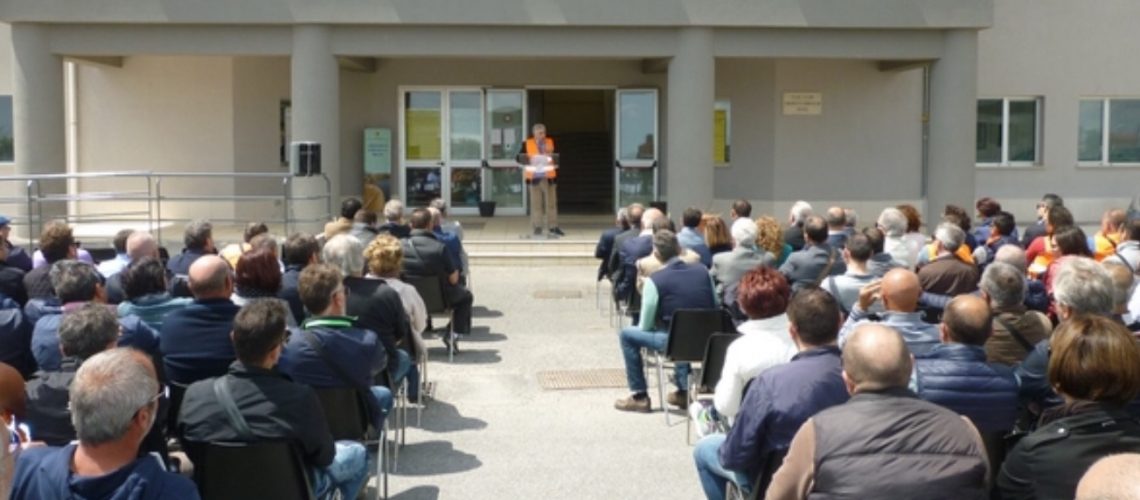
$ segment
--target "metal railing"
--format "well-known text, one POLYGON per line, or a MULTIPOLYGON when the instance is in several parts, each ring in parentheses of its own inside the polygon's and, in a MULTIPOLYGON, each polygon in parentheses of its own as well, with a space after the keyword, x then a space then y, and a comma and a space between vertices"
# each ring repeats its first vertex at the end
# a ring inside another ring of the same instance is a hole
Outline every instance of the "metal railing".
MULTIPOLYGON (((46 221, 58 219, 73 223, 91 222, 143 224, 162 242, 162 228, 172 223, 187 222, 197 217, 170 217, 164 215, 164 203, 208 203, 233 202, 235 214, 240 213, 239 203, 262 202, 281 203, 274 217, 259 220, 268 224, 281 224, 286 235, 298 224, 327 222, 333 213, 333 200, 331 182, 325 173, 318 176, 324 183, 324 193, 298 196, 293 194, 294 176, 288 173, 234 172, 168 172, 126 171, 122 172, 97 172, 66 174, 45 174, 0 176, 0 193, 23 193, 19 195, 0 196, 0 205, 20 205, 25 213, 14 221, 13 225, 26 227, 28 240, 36 240, 46 221), (209 191, 213 184, 200 181, 205 180, 273 180, 280 184, 280 194, 219 194, 209 191), (116 189, 111 191, 86 191, 77 186, 73 191, 67 184, 71 180, 80 181, 102 180, 115 183, 116 189), (110 211, 72 210, 71 203, 116 205, 124 202, 138 202, 139 208, 114 208, 110 211), (294 213, 298 202, 323 200, 325 211, 301 218, 294 213), (169 194, 171 185, 178 185, 178 194, 169 194)), ((253 218, 211 218, 211 222, 243 224, 253 218)))

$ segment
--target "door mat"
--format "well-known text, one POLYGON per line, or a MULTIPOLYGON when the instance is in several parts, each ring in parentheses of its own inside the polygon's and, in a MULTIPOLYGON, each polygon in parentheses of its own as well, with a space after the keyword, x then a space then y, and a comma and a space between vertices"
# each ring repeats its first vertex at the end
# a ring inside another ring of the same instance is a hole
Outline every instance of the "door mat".
POLYGON ((559 370, 538 372, 537 376, 540 386, 546 390, 570 390, 616 388, 624 388, 628 386, 625 371, 621 369, 589 369, 585 370, 559 370))

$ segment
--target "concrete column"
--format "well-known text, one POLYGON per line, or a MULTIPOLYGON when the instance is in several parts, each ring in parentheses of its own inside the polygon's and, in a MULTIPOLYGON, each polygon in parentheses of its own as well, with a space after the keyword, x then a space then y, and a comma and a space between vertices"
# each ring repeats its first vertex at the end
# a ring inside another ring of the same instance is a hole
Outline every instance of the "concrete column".
POLYGON ((678 214, 688 206, 710 209, 714 199, 713 138, 713 113, 715 98, 715 59, 713 55, 713 31, 707 28, 686 28, 679 31, 677 49, 668 66, 666 114, 667 128, 664 169, 663 173, 667 189, 669 210, 678 214))
MULTIPOLYGON (((58 174, 66 172, 66 153, 64 103, 64 75, 62 58, 51 52, 47 27, 33 24, 17 23, 11 26, 14 61, 14 157, 17 175, 42 174, 58 174)), ((54 181, 40 185, 43 194, 62 192, 67 187, 64 182, 54 181)), ((67 207, 57 204, 43 206, 44 218, 62 215, 67 207)), ((17 213, 17 223, 29 222, 25 207, 21 206, 17 213)), ((20 235, 30 238, 38 235, 38 227, 30 230, 26 227, 20 235)))
MULTIPOLYGON (((294 26, 291 65, 292 141, 313 141, 321 144, 321 157, 322 171, 330 178, 334 211, 339 208, 340 183, 339 80, 339 69, 337 61, 331 50, 331 28, 327 26, 311 25, 294 26)), ((307 196, 325 193, 325 183, 319 178, 298 178, 294 179, 293 192, 295 196, 307 196)), ((298 202, 293 208, 293 213, 299 218, 316 218, 325 216, 325 204, 316 202, 298 202)), ((321 224, 312 223, 299 226, 296 230, 315 231, 321 224)))
POLYGON ((929 221, 938 220, 933 214, 940 214, 945 204, 954 204, 968 209, 972 207, 975 194, 977 69, 977 32, 972 30, 955 30, 946 33, 943 56, 931 68, 930 92, 929 163, 926 179, 927 207, 925 219, 929 221))

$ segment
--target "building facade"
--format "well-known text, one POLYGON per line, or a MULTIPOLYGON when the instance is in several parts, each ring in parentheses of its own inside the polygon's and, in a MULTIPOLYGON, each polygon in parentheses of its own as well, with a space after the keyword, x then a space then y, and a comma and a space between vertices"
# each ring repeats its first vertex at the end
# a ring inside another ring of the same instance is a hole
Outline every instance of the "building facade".
MULTIPOLYGON (((996 196, 1025 223, 1042 192, 1061 192, 1083 222, 1095 220, 1106 206, 1128 203, 1140 174, 1140 73, 1125 60, 1140 44, 1128 20, 1140 18, 1140 3, 1108 0, 1087 6, 1061 0, 890 0, 833 4, 810 0, 734 3, 717 0, 541 0, 292 2, 211 0, 186 4, 136 0, 103 5, 37 0, 8 0, 1 4, 0 57, 0 126, 7 110, 11 148, 0 145, 0 173, 23 174, 124 171, 289 172, 288 144, 295 140, 321 143, 323 166, 336 196, 359 195, 367 181, 414 205, 442 195, 457 213, 474 213, 480 201, 496 201, 501 214, 525 213, 525 191, 514 157, 533 123, 545 122, 561 156, 560 194, 564 208, 601 214, 632 201, 666 201, 669 206, 723 210, 733 198, 751 199, 759 211, 783 214, 794 200, 844 204, 872 218, 885 203, 909 202, 936 212, 948 202, 969 207, 977 196, 996 196)), ((261 219, 279 206, 220 202, 171 206, 169 216, 261 219)), ((277 193, 281 184, 221 177, 205 180, 212 192, 239 196, 277 193)), ((301 197, 324 191, 323 181, 299 177, 288 187, 301 197)), ((118 180, 74 180, 67 189, 97 191, 118 180)), ((292 210, 321 212, 321 203, 298 203, 292 210)), ((191 188, 173 183, 163 193, 191 188)))

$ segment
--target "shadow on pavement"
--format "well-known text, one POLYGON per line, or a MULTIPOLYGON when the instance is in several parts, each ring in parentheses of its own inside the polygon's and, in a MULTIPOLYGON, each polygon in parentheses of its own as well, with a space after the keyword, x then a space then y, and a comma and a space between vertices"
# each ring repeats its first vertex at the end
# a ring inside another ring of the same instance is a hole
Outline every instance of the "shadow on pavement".
POLYGON ((408 427, 416 427, 428 432, 441 433, 469 430, 479 430, 487 428, 487 422, 481 419, 465 417, 460 414, 455 406, 441 400, 433 399, 428 401, 421 417, 421 423, 417 427, 414 416, 410 415, 408 427))
POLYGON ((462 340, 459 344, 459 350, 455 353, 453 362, 448 360, 447 348, 441 344, 436 347, 431 347, 427 348, 429 361, 443 363, 466 365, 475 364, 493 364, 503 361, 497 349, 469 349, 470 343, 462 340))
POLYGON ((501 317, 504 315, 502 311, 488 309, 487 307, 483 306, 473 306, 472 311, 472 318, 496 318, 501 317))
POLYGON ((500 333, 492 333, 489 326, 473 326, 470 334, 461 338, 461 342, 493 342, 502 341, 508 339, 507 335, 500 333))
POLYGON ((401 448, 399 461, 395 476, 424 476, 464 472, 480 467, 482 463, 475 455, 454 449, 452 443, 447 441, 425 441, 427 442, 410 443, 401 448))
POLYGON ((394 494, 388 497, 391 500, 434 500, 438 499, 440 490, 437 486, 418 486, 408 490, 394 494))

